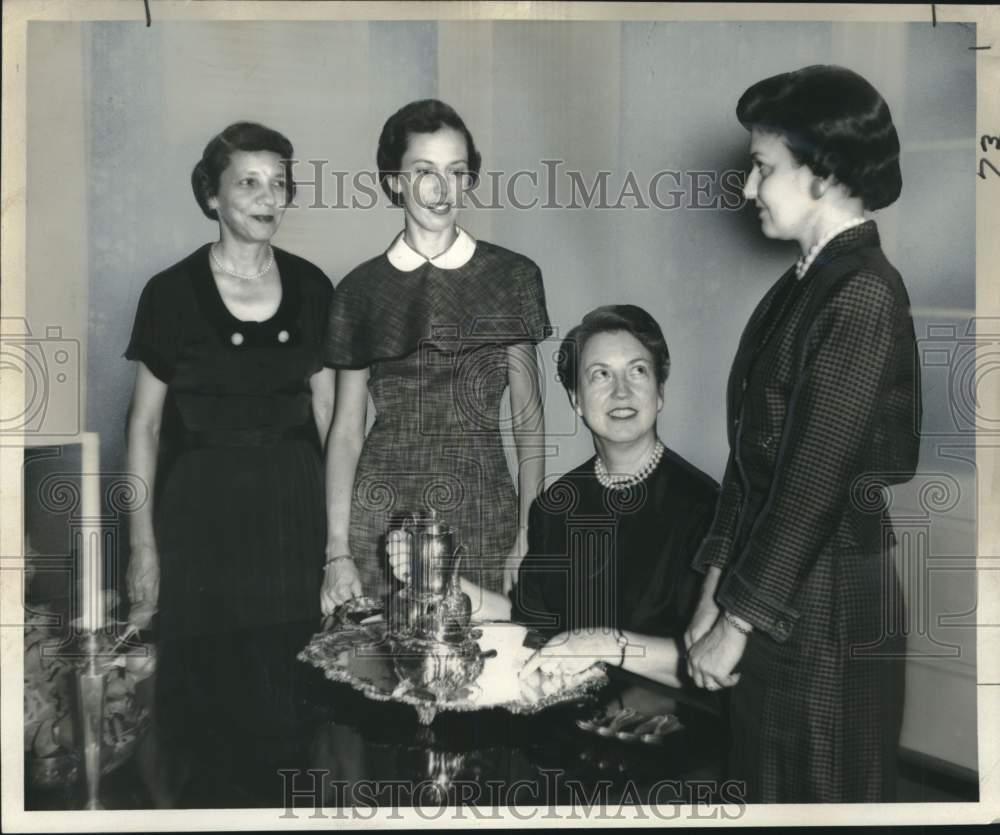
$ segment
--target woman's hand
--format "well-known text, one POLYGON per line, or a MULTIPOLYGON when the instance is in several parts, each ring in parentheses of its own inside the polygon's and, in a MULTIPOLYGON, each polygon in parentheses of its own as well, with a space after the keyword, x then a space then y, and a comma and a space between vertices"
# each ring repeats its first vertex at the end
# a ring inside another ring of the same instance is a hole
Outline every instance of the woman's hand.
POLYGON ((529 658, 520 673, 523 678, 538 670, 547 675, 571 675, 582 672, 597 663, 602 662, 618 664, 621 658, 621 649, 614 634, 607 632, 576 631, 560 633, 552 638, 529 658))
POLYGON ((721 569, 713 566, 708 569, 702 588, 699 601, 690 623, 684 635, 684 647, 689 650, 698 641, 714 626, 719 614, 719 607, 715 602, 714 597, 721 575, 721 569))
MULTIPOLYGON (((349 554, 350 522, 353 487, 357 465, 363 444, 368 396, 367 387, 368 369, 360 370, 341 370, 336 375, 335 409, 326 447, 326 469, 327 527, 326 560, 349 554)), ((363 594, 357 567, 352 560, 342 559, 327 564, 324 570, 324 580, 321 592, 321 606, 324 616, 332 613, 334 608, 352 597, 363 594)))
POLYGON ((397 529, 389 532, 387 536, 386 545, 390 566, 396 578, 404 584, 408 582, 410 562, 410 538, 405 531, 397 529))
POLYGON ((504 567, 503 586, 503 593, 508 594, 513 588, 517 581, 518 571, 527 551, 527 546, 523 536, 519 536, 517 542, 506 558, 504 567))
POLYGON ((714 626, 699 640, 691 647, 688 657, 688 671, 697 686, 710 690, 733 686, 739 681, 740 675, 732 672, 744 654, 748 636, 738 631, 724 616, 717 619, 714 626))
POLYGON ((702 594, 688 627, 684 634, 684 646, 689 650, 703 637, 710 631, 715 624, 719 616, 720 610, 712 595, 702 594))
MULTIPOLYGON (((168 386, 151 372, 143 362, 138 362, 135 386, 129 408, 127 440, 127 469, 133 479, 152 488, 156 481, 156 470, 162 414, 168 386)), ((160 565, 155 537, 152 508, 153 496, 147 495, 145 501, 135 503, 130 524, 130 542, 132 546, 126 577, 126 588, 132 607, 133 623, 142 627, 147 626, 158 603, 160 576, 160 565)))
POLYGON ((158 554, 155 545, 148 543, 132 547, 126 579, 129 598, 133 605, 145 604, 155 607, 158 599, 160 575, 158 554))
POLYGON ((323 584, 321 591, 321 611, 324 616, 331 614, 335 608, 350 599, 362 595, 362 587, 357 567, 352 559, 339 559, 326 565, 323 584))

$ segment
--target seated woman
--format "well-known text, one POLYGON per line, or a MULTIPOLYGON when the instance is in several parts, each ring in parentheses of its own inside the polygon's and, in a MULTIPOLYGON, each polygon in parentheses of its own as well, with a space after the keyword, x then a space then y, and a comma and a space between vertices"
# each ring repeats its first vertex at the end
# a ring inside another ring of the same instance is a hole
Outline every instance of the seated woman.
MULTIPOLYGON (((477 588, 463 579, 463 591, 470 595, 478 619, 511 619, 530 627, 548 640, 526 664, 524 671, 575 672, 602 661, 675 687, 680 684, 679 662, 684 631, 698 595, 699 576, 689 566, 712 520, 718 486, 711 479, 665 447, 656 434, 656 421, 663 404, 663 388, 669 369, 669 353, 660 327, 646 311, 634 305, 613 305, 594 309, 567 335, 560 352, 559 373, 573 406, 591 432, 597 454, 550 486, 533 504, 529 513, 528 550, 509 598, 477 588)), ((405 581, 405 535, 399 532, 390 539, 389 550, 393 570, 405 581)))

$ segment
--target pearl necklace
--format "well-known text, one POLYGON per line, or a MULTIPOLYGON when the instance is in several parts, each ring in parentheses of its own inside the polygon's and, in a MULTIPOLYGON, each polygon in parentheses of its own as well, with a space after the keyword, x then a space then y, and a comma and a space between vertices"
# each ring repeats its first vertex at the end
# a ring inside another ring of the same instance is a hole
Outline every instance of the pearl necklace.
POLYGON ((260 279, 270 271, 273 265, 274 255, 273 249, 269 246, 268 249, 269 253, 268 258, 262 270, 254 274, 242 274, 234 270, 229 269, 222 265, 215 254, 216 244, 213 244, 210 250, 210 257, 213 263, 218 270, 242 280, 249 281, 255 281, 260 279))
POLYGON ((854 218, 838 226, 825 235, 814 245, 809 250, 806 255, 800 257, 796 263, 796 278, 800 279, 805 275, 820 252, 831 240, 849 229, 853 228, 866 222, 866 218, 854 218))
POLYGON ((604 488, 622 490, 627 489, 642 482, 654 471, 665 452, 665 447, 658 438, 648 460, 632 475, 610 475, 599 454, 595 460, 595 474, 598 481, 604 488))

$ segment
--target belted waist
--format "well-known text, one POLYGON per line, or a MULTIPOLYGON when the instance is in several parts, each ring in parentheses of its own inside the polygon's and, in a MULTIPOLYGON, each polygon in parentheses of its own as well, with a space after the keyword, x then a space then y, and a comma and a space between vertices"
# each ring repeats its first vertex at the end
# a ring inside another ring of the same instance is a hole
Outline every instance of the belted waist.
POLYGON ((286 440, 298 440, 315 441, 316 430, 313 424, 308 422, 297 426, 287 427, 262 427, 235 429, 197 430, 186 430, 184 434, 185 446, 189 448, 248 447, 272 446, 286 440))

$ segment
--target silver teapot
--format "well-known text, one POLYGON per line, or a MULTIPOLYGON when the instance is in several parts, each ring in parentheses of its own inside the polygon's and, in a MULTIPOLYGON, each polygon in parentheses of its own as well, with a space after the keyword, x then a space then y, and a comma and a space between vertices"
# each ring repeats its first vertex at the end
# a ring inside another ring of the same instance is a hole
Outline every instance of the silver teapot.
POLYGON ((421 638, 458 644, 466 639, 471 621, 471 599, 459 589, 458 570, 461 563, 463 546, 455 546, 457 530, 431 517, 411 518, 402 528, 410 540, 408 585, 398 592, 391 606, 390 627, 399 634, 410 634, 421 638))

